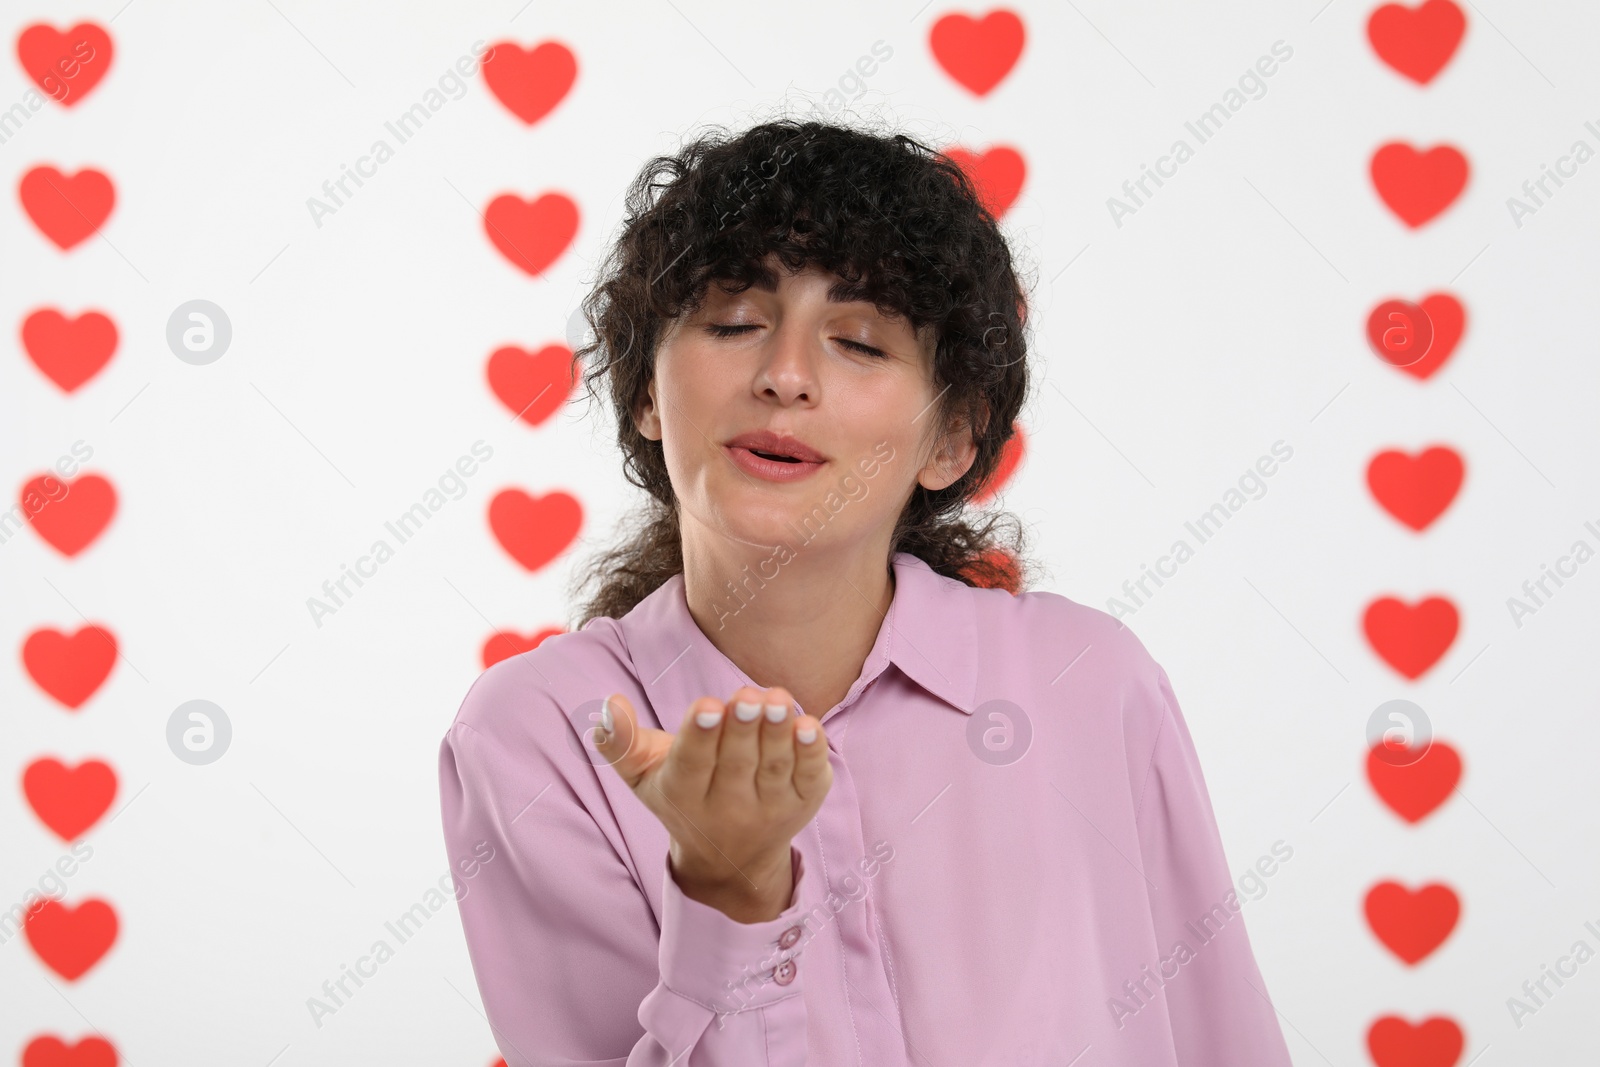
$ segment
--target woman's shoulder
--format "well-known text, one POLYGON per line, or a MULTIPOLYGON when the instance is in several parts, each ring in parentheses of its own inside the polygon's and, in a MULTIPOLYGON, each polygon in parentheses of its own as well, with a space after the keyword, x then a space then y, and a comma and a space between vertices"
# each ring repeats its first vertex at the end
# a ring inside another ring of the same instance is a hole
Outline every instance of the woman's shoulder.
POLYGON ((452 724, 502 743, 514 742, 542 744, 563 741, 571 728, 587 726, 589 703, 597 711, 603 696, 634 680, 634 673, 620 632, 612 619, 600 617, 579 630, 550 635, 533 648, 498 661, 481 672, 468 689, 452 724))
POLYGON ((1082 655, 1081 663, 1128 680, 1154 679, 1161 669, 1143 643, 1126 623, 1105 611, 1052 591, 1037 589, 1012 594, 1002 589, 971 587, 971 591, 980 642, 994 649, 1022 647, 1047 659, 1063 652, 1082 655))
POLYGON ((1003 697, 1026 709, 1069 715, 1083 728, 1122 738, 1121 743, 1130 754, 1150 751, 1172 704, 1165 672, 1133 630, 1123 621, 1105 611, 1048 590, 1029 590, 1017 594, 974 587, 972 591, 978 646, 977 686, 979 693, 1003 697))

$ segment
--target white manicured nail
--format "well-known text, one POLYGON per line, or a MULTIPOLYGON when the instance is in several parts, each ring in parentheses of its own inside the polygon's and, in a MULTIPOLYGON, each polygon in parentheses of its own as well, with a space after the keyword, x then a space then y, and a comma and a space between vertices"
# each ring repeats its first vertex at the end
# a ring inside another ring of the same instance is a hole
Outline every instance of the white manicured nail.
POLYGON ((614 724, 613 714, 609 705, 609 696, 604 701, 600 714, 600 728, 607 735, 613 734, 614 724))
POLYGON ((806 744, 811 744, 817 739, 817 731, 815 727, 801 727, 796 732, 796 736, 801 743, 806 744))
POLYGON ((716 727, 720 721, 723 713, 718 709, 717 711, 702 711, 696 714, 696 722, 703 728, 710 729, 716 727))
POLYGON ((789 709, 787 705, 779 704, 768 704, 764 707, 767 720, 773 723, 781 723, 789 716, 789 709))
POLYGON ((739 721, 744 722, 754 721, 760 713, 761 709, 758 703, 739 701, 734 705, 734 712, 739 721))

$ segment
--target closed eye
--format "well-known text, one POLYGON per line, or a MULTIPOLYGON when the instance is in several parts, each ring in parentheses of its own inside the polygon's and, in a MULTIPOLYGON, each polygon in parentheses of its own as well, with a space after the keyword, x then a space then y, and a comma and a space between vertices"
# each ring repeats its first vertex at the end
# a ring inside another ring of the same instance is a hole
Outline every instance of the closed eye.
MULTIPOLYGON (((746 330, 761 329, 757 324, 721 324, 711 323, 706 325, 706 329, 714 336, 727 338, 742 335, 746 330)), ((859 342, 842 338, 836 338, 839 344, 878 358, 885 358, 887 354, 881 349, 859 342)))
POLYGON ((880 358, 885 358, 887 354, 882 350, 866 344, 846 339, 840 338, 837 341, 841 344, 863 352, 869 355, 880 358))

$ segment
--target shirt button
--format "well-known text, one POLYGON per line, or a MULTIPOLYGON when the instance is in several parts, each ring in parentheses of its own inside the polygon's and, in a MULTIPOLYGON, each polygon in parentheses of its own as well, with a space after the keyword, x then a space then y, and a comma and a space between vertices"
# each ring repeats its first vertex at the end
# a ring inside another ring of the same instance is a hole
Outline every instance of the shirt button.
POLYGON ((794 926, 783 933, 777 943, 780 949, 787 949, 792 947, 801 938, 803 930, 801 926, 794 926))
POLYGON ((797 966, 792 958, 782 962, 774 971, 774 980, 777 985, 784 986, 792 983, 797 973, 797 966))

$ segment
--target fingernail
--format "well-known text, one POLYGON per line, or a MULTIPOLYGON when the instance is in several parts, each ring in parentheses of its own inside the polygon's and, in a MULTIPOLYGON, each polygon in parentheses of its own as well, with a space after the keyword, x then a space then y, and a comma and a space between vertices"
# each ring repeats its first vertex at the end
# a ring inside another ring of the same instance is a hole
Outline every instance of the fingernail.
POLYGON ((796 736, 801 743, 806 744, 811 744, 817 739, 817 731, 815 727, 806 726, 797 729, 796 736))
POLYGON ((739 701, 734 705, 734 712, 738 720, 742 722, 750 722, 756 719, 762 710, 758 703, 739 701))
POLYGON ((723 713, 719 710, 713 711, 702 711, 697 713, 695 717, 697 723, 703 728, 710 729, 716 727, 721 719, 723 713))
POLYGON ((765 707, 765 713, 768 721, 774 723, 781 723, 788 717, 789 711, 787 705, 779 704, 767 704, 765 707))
POLYGON ((609 696, 604 700, 600 715, 600 728, 608 738, 613 733, 614 727, 614 721, 612 712, 609 703, 609 696))

